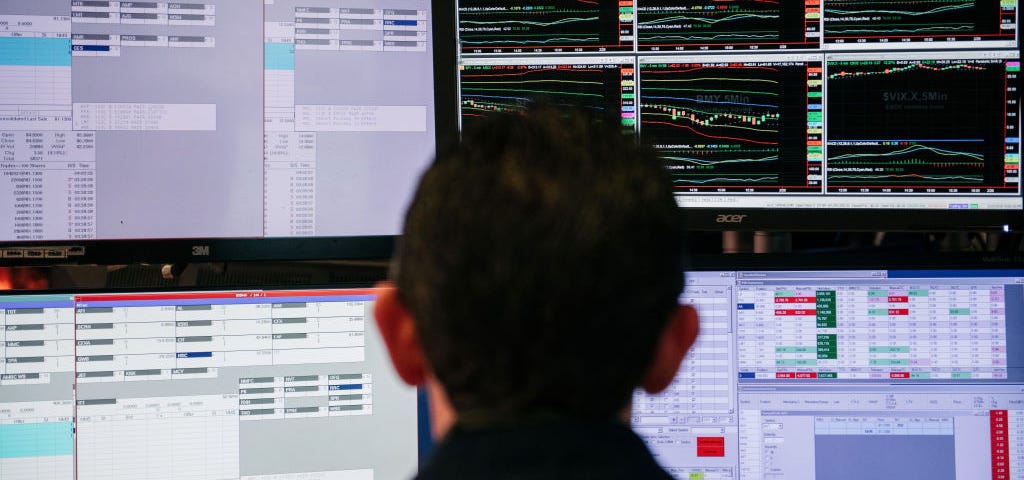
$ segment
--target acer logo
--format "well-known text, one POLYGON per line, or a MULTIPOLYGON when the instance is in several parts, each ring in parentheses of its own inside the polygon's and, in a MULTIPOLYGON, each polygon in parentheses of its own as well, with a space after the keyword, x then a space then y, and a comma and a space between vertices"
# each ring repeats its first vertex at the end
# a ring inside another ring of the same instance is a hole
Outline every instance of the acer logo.
POLYGON ((210 256, 210 246, 204 245, 197 245, 193 246, 191 252, 192 256, 210 256))
POLYGON ((716 223, 742 223, 747 215, 748 214, 721 214, 716 217, 716 223))

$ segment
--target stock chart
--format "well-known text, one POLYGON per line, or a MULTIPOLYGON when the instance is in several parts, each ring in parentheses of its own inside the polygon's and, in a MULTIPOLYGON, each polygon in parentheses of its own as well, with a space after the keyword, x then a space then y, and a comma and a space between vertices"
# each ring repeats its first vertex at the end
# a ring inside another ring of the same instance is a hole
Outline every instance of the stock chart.
POLYGON ((515 3, 503 2, 492 0, 461 0, 458 5, 458 24, 460 45, 463 53, 577 52, 631 50, 633 46, 632 23, 632 0, 621 2, 600 2, 596 0, 525 0, 515 3))
POLYGON ((849 192, 922 193, 987 193, 1016 192, 1019 173, 1017 145, 1003 140, 1016 135, 1016 114, 1013 110, 1019 99, 1015 81, 1020 63, 994 59, 947 60, 848 60, 827 62, 828 113, 827 172, 828 191, 849 192))
POLYGON ((720 63, 640 63, 640 130, 642 138, 659 150, 665 158, 677 189, 681 191, 820 191, 820 157, 821 61, 720 63))
POLYGON ((662 0, 640 2, 636 9, 638 50, 647 51, 673 50, 776 48, 816 48, 818 43, 818 0, 803 2, 784 2, 780 0, 719 0, 694 3, 662 0))
POLYGON ((606 64, 526 64, 504 65, 465 65, 460 68, 462 127, 465 128, 484 116, 498 112, 520 112, 533 100, 541 100, 555 104, 576 106, 620 117, 624 128, 632 132, 635 117, 634 108, 633 64, 606 64))
POLYGON ((916 42, 1005 40, 1013 41, 1015 37, 1016 2, 993 0, 928 0, 924 1, 846 0, 824 0, 824 43, 916 42))

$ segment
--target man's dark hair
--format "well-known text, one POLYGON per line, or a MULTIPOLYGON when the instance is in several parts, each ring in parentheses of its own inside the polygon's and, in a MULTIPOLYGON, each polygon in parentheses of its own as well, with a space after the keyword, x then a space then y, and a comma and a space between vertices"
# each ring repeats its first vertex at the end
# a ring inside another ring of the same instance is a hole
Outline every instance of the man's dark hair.
POLYGON ((464 131, 460 141, 441 149, 422 179, 408 212, 393 271, 399 297, 413 315, 426 358, 457 412, 485 412, 509 416, 549 413, 578 417, 612 417, 627 404, 653 358, 654 346, 677 303, 683 282, 683 227, 667 171, 654 152, 638 145, 615 122, 545 105, 521 114, 495 115, 464 131))

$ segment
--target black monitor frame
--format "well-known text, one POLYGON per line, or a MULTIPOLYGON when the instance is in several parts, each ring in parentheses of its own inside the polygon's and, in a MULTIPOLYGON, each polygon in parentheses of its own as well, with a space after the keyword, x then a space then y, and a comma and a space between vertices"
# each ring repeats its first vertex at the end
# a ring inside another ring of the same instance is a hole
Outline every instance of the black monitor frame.
POLYGON ((883 210, 861 209, 769 209, 685 208, 687 223, 692 230, 711 231, 740 230, 756 230, 790 232, 797 231, 823 232, 836 231, 883 231, 906 232, 970 231, 992 231, 1017 232, 1024 228, 1024 211, 1000 210, 968 211, 892 209, 883 210))
MULTIPOLYGON (((1024 228, 1024 210, 990 210, 968 209, 957 210, 925 209, 819 208, 754 208, 698 207, 681 207, 685 212, 689 229, 697 231, 764 231, 787 232, 882 231, 905 232, 968 231, 992 231, 1017 232, 1024 228)), ((656 58, 660 55, 695 55, 714 54, 718 56, 760 52, 767 54, 784 52, 822 55, 823 59, 828 54, 847 54, 855 50, 829 50, 803 45, 791 50, 754 50, 741 47, 729 51, 713 48, 707 51, 689 47, 682 51, 673 51, 669 48, 656 52, 648 46, 633 52, 612 48, 598 53, 592 48, 580 49, 580 53, 558 53, 557 58, 586 58, 592 56, 630 56, 656 58)), ((537 56, 552 55, 550 48, 522 48, 523 54, 509 48, 495 48, 496 59, 507 60, 518 55, 521 59, 530 60, 537 56)), ((979 47, 961 50, 968 54, 975 50, 1007 50, 1001 47, 979 47)), ((886 51, 882 53, 927 53, 926 49, 886 51)), ((473 52, 475 60, 483 57, 484 50, 473 52)), ((452 123, 458 121, 458 111, 451 118, 452 123)), ((461 93, 456 91, 452 94, 457 102, 461 93)), ((684 201, 688 195, 679 194, 684 201)), ((438 85, 455 85, 454 82, 438 85)), ((459 0, 449 0, 456 5, 459 0)))

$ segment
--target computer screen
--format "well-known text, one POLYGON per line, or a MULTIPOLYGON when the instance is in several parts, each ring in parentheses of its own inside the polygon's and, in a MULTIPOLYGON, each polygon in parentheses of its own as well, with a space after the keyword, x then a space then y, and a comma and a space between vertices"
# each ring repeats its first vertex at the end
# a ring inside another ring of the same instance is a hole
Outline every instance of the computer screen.
POLYGON ((775 224, 797 229, 851 227, 850 216, 860 214, 858 227, 897 228, 919 221, 949 227, 1020 222, 1020 83, 1017 0, 910 2, 815 0, 799 2, 730 0, 694 2, 638 0, 612 2, 537 0, 512 3, 489 0, 457 0, 459 111, 463 128, 496 111, 519 111, 532 99, 583 106, 621 119, 622 129, 650 144, 663 156, 674 181, 679 205, 697 213, 691 217, 698 226, 730 227, 775 224), (926 216, 898 216, 898 212, 910 209, 926 216), (724 211, 735 215, 706 215, 724 211))
POLYGON ((252 290, 84 294, 0 295, 0 453, 0 477, 7 479, 211 479, 215 478, 361 480, 411 477, 418 463, 416 390, 403 384, 394 374, 372 317, 373 289, 335 288, 304 290, 252 290))
POLYGON ((1024 465, 1024 271, 973 266, 935 270, 853 267, 841 269, 700 269, 688 273, 682 301, 699 310, 701 333, 672 385, 663 394, 635 393, 631 423, 663 466, 678 479, 858 479, 869 478, 998 479, 1020 478, 1024 465))
POLYGON ((303 0, 152 2, 43 0, 0 2, 0 218, 0 241, 358 236, 396 235, 402 214, 421 170, 433 156, 435 141, 432 10, 429 0, 303 0))

